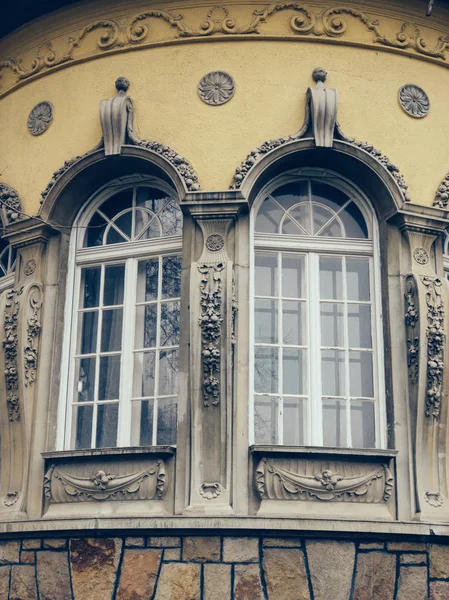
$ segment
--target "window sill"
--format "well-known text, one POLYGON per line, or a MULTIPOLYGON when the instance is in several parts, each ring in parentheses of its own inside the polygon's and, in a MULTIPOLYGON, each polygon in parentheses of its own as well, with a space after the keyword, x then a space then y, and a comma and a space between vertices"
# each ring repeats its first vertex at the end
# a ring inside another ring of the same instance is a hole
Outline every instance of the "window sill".
POLYGON ((332 448, 328 447, 310 447, 263 445, 251 445, 249 449, 250 453, 257 456, 261 455, 272 456, 285 456, 303 458, 326 458, 330 460, 357 460, 382 461, 394 459, 397 455, 399 451, 392 449, 383 450, 377 449, 332 448))
POLYGON ((166 456, 171 456, 176 454, 176 446, 161 445, 159 446, 123 447, 124 448, 107 448, 95 449, 75 450, 49 451, 40 453, 45 460, 56 459, 84 458, 96 456, 98 457, 105 456, 141 455, 154 454, 166 456))

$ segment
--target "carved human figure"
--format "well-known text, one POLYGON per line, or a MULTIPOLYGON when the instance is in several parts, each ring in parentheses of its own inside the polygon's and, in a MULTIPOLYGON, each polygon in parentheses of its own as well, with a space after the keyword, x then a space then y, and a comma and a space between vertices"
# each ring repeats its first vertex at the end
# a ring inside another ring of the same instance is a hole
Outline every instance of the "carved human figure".
POLYGON ((114 84, 118 92, 114 97, 100 101, 100 120, 102 129, 105 155, 116 155, 121 153, 121 148, 124 144, 129 143, 138 144, 140 140, 134 131, 134 120, 133 103, 131 98, 126 93, 131 83, 124 77, 119 77, 114 84))
POLYGON ((305 136, 309 129, 312 129, 316 147, 332 147, 335 131, 335 129, 339 130, 337 119, 338 97, 338 91, 325 85, 327 73, 323 68, 319 67, 314 69, 312 76, 317 85, 308 88, 307 92, 305 121, 303 126, 296 136, 300 138, 305 136))

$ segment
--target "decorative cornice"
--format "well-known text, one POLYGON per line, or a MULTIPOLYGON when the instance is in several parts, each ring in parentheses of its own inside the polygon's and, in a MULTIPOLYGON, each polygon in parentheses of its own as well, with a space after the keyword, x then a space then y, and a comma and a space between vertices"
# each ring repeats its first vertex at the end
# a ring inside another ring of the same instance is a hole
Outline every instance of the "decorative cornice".
POLYGON ((354 41, 357 45, 378 46, 401 52, 410 50, 417 56, 445 62, 449 45, 449 36, 442 31, 436 40, 424 34, 416 23, 398 21, 398 32, 391 36, 386 34, 382 21, 350 6, 333 7, 315 11, 300 3, 288 1, 269 4, 254 10, 241 25, 231 13, 231 7, 217 5, 210 9, 199 26, 190 23, 186 14, 174 14, 168 11, 155 9, 142 12, 123 22, 105 18, 93 21, 64 40, 62 48, 54 49, 52 40, 47 40, 36 49, 34 57, 25 62, 22 56, 0 60, 0 73, 10 71, 16 79, 1 91, 6 93, 25 80, 67 64, 85 60, 93 55, 78 56, 77 52, 92 32, 99 32, 94 56, 107 52, 152 45, 161 43, 150 40, 151 30, 148 23, 153 20, 160 20, 168 24, 174 33, 173 37, 168 36, 167 41, 195 39, 216 35, 225 36, 251 36, 263 33, 263 27, 276 13, 293 10, 294 15, 288 15, 287 22, 291 33, 283 38, 316 39, 326 38, 330 41, 340 40, 351 43, 347 38, 348 22, 353 20, 359 23, 364 30, 372 35, 371 42, 354 41))

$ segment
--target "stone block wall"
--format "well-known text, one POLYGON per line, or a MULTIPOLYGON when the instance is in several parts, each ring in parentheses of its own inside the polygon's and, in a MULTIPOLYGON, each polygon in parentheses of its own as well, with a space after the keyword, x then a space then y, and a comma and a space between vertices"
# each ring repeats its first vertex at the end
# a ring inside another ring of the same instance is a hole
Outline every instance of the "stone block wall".
POLYGON ((172 536, 143 535, 131 537, 83 537, 10 540, 0 540, 0 600, 429 600, 449 600, 449 546, 419 542, 329 540, 295 537, 172 536))

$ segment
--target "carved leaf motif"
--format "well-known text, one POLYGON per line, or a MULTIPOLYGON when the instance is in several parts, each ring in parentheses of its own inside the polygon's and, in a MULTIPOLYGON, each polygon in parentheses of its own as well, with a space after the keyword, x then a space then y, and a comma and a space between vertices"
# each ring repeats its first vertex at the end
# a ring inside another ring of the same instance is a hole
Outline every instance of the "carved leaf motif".
POLYGON ((17 290, 13 289, 6 292, 6 307, 4 319, 4 328, 5 336, 2 343, 4 349, 5 359, 5 376, 7 396, 8 415, 11 422, 20 420, 20 406, 19 391, 18 368, 17 352, 18 344, 18 331, 19 297, 23 291, 23 287, 17 290))

